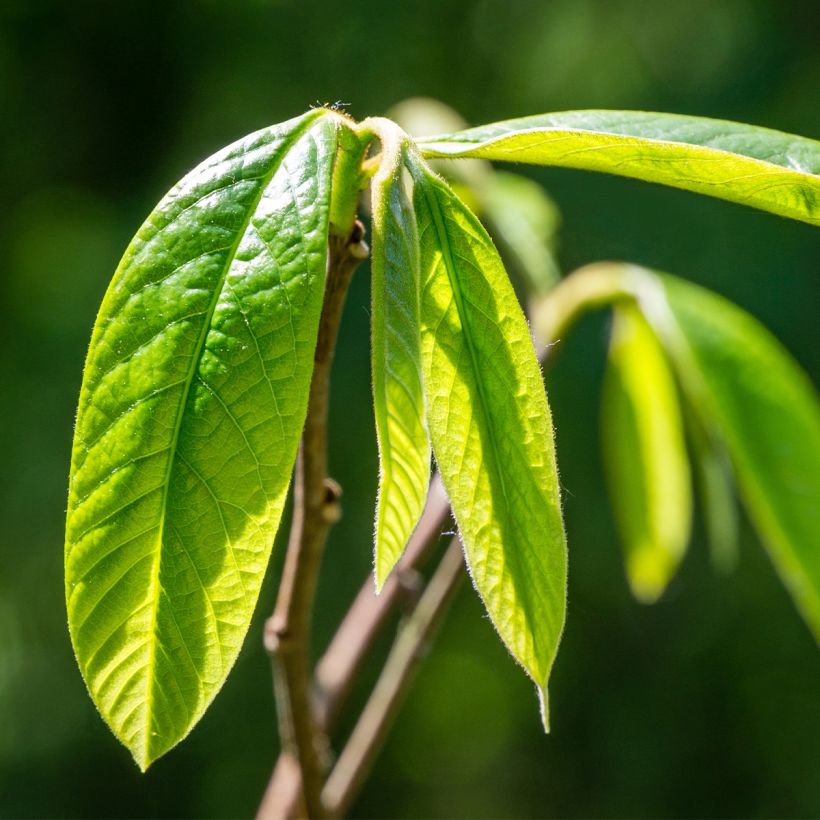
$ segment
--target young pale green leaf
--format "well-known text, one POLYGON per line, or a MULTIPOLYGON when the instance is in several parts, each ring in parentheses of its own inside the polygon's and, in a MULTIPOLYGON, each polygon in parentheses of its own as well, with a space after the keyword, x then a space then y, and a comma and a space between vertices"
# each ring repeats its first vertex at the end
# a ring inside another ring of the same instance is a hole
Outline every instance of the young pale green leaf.
POLYGON ((235 660, 248 627, 280 519, 305 414, 324 285, 331 177, 339 118, 320 110, 248 136, 205 161, 169 192, 142 226, 123 257, 100 308, 86 364, 73 447, 65 552, 68 619, 77 659, 91 694, 104 719, 144 769, 186 735, 215 696, 235 660))
POLYGON ((755 126, 698 117, 642 112, 600 111, 570 111, 499 122, 440 137, 425 138, 419 145, 426 157, 474 157, 500 161, 523 162, 606 172, 702 193, 813 224, 820 224, 820 145, 818 141, 755 126))
POLYGON ((564 623, 566 591, 566 546, 561 513, 551 420, 540 372, 527 325, 498 254, 479 221, 450 190, 419 158, 408 158, 414 182, 414 202, 419 228, 421 263, 420 305, 423 375, 428 422, 434 453, 459 527, 473 581, 502 640, 539 687, 546 725, 546 685, 564 623))
POLYGON ((616 519, 624 547, 627 576, 634 595, 640 602, 651 603, 658 599, 675 573, 687 547, 691 523, 691 480, 676 385, 664 352, 652 329, 633 303, 625 303, 616 307, 603 395, 602 430, 606 471, 616 519))
POLYGON ((677 359, 683 385, 700 415, 716 422, 732 460, 740 494, 780 575, 816 636, 820 639, 820 402, 811 382, 783 347, 758 321, 724 299, 690 283, 671 277, 662 277, 663 289, 672 320, 650 299, 646 299, 647 314, 667 338, 670 354, 677 359))
POLYGON ((419 260, 418 235, 415 216, 405 188, 402 137, 392 131, 383 136, 383 159, 372 184, 372 361, 374 404, 380 462, 380 472, 375 535, 375 585, 379 590, 402 553, 423 510, 430 473, 431 454, 425 423, 422 385, 419 320, 419 260))
POLYGON ((559 212, 542 187, 532 180, 517 174, 498 171, 487 176, 480 190, 481 214, 501 247, 505 257, 522 277, 529 292, 544 294, 550 291, 561 277, 554 253, 555 236, 560 220, 559 212))

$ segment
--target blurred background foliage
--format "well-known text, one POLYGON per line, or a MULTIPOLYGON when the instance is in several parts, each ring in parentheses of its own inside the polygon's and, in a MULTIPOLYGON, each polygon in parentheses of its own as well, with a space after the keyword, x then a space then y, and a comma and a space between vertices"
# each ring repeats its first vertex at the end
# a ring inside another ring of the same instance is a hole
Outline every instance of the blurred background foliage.
MULTIPOLYGON (((236 669, 208 715, 181 747, 142 777, 95 713, 71 656, 61 586, 63 525, 73 415, 93 318, 114 266, 140 221, 170 185, 202 157, 253 129, 294 116, 311 104, 342 101, 356 118, 382 113, 408 95, 434 95, 458 109, 471 124, 544 111, 586 107, 633 108, 721 116, 820 138, 820 7, 815 0, 696 0, 675 4, 640 0, 426 0, 386 3, 291 0, 76 0, 0 0, 0 181, 2 442, 0 556, 0 814, 8 817, 237 817, 253 813, 277 752, 269 670, 257 617, 236 669)), ((629 595, 603 487, 597 422, 607 319, 584 319, 547 379, 556 425, 570 547, 570 618, 552 682, 553 735, 542 735, 531 685, 507 657, 466 584, 353 814, 363 817, 816 816, 820 813, 820 653, 745 522, 738 569, 726 578, 712 574, 699 522, 691 551, 660 604, 640 607, 629 595)), ((729 297, 765 322, 815 379, 820 369, 817 319, 820 246, 816 229, 693 195, 574 171, 535 169, 526 172, 549 189, 562 214, 559 261, 564 270, 602 258, 627 259, 691 278, 729 297)), ((361 269, 350 294, 334 376, 331 470, 345 487, 345 517, 333 534, 320 592, 316 646, 321 647, 369 569, 376 467, 368 366, 368 271, 361 269)), ((260 602, 260 616, 273 605, 276 561, 260 602)))

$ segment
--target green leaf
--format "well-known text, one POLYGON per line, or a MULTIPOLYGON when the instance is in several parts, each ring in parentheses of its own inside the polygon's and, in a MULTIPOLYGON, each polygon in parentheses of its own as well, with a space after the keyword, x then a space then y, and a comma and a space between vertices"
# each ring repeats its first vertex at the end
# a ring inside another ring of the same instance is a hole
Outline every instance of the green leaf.
POLYGON ((721 297, 685 281, 666 276, 661 279, 671 317, 651 299, 646 299, 647 314, 666 338, 669 350, 678 362, 684 387, 700 415, 715 422, 732 460, 742 500, 775 565, 806 621, 820 641, 820 403, 812 383, 780 343, 754 318, 721 297))
POLYGON ((408 163, 415 183, 414 202, 419 228, 421 260, 421 326, 423 373, 428 423, 434 452, 459 527, 473 581, 503 642, 540 688, 546 723, 546 685, 564 623, 566 590, 566 546, 561 513, 551 420, 540 372, 527 325, 498 254, 477 218, 421 160, 411 156, 408 163))
POLYGON ((602 430, 606 471, 616 519, 624 547, 627 574, 633 594, 641 602, 652 603, 659 598, 674 575, 685 552, 690 534, 692 500, 690 475, 677 389, 664 352, 652 329, 634 304, 626 302, 616 306, 603 396, 602 430))
POLYGON ((481 214, 490 226, 490 230, 502 246, 504 258, 509 260, 526 283, 528 290, 541 294, 549 292, 561 276, 553 253, 556 233, 560 220, 558 209, 539 184, 521 175, 501 171, 488 175, 480 190, 481 214))
POLYGON ((500 161, 523 162, 606 172, 698 192, 813 224, 820 224, 820 145, 818 141, 755 126, 698 117, 642 112, 608 111, 573 111, 521 118, 475 128, 453 134, 422 139, 419 144, 426 157, 474 157, 500 161))
POLYGON ((339 117, 320 110, 245 137, 204 162, 167 194, 141 228, 124 255, 99 311, 87 359, 73 447, 65 558, 69 628, 80 668, 100 713, 143 770, 188 734, 223 684, 244 640, 280 519, 305 414, 324 285, 331 176, 339 117))
POLYGON ((380 590, 403 551, 423 510, 430 473, 430 447, 425 424, 422 383, 419 321, 419 252, 416 219, 405 189, 403 160, 404 148, 400 134, 383 135, 383 158, 372 184, 373 251, 372 256, 372 363, 375 414, 380 461, 380 472, 375 535, 375 567, 376 587, 380 590))
POLYGON ((713 568, 716 572, 726 575, 735 569, 739 559, 738 531, 739 527, 736 491, 730 459, 718 432, 713 429, 707 429, 703 419, 698 418, 694 412, 687 414, 689 437, 692 444, 693 456, 706 533, 710 549, 710 555, 713 568))

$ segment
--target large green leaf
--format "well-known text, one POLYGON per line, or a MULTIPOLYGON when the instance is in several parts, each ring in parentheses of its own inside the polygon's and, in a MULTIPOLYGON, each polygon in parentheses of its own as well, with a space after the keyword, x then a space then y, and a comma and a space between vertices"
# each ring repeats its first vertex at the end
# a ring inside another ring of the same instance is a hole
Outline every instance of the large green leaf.
POLYGON ((501 161, 534 163, 606 172, 685 189, 740 203, 813 224, 820 224, 820 142, 756 126, 704 118, 644 112, 594 111, 570 111, 499 122, 440 137, 426 138, 419 143, 426 157, 475 157, 501 161))
POLYGON ((675 383, 664 352, 652 329, 634 304, 626 302, 616 307, 602 405, 602 432, 607 476, 616 519, 625 551, 627 575, 634 595, 643 602, 651 603, 658 599, 675 573, 688 543, 691 520, 691 482, 682 421, 675 383))
POLYGON ((680 369, 682 383, 699 414, 716 423, 732 460, 742 499, 780 575, 816 636, 820 639, 820 403, 813 385, 785 349, 758 321, 723 298, 690 283, 671 277, 662 277, 667 312, 652 295, 642 298, 648 317, 656 323, 680 369))
POLYGON ((93 333, 81 393, 72 459, 65 560, 69 626, 79 665, 99 711, 143 769, 187 734, 219 690, 240 649, 259 591, 282 510, 304 418, 324 286, 331 176, 339 118, 320 110, 250 135, 215 155, 190 173, 160 202, 129 246, 106 294, 93 333))
POLYGON ((421 250, 421 326, 423 373, 428 423, 434 452, 459 527, 473 581, 502 640, 538 686, 547 723, 546 685, 564 623, 566 590, 566 553, 550 415, 528 327, 495 247, 477 219, 439 178, 419 159, 410 157, 421 250))
POLYGON ((372 361, 374 404, 380 460, 380 472, 375 537, 375 585, 380 589, 404 549, 423 510, 430 473, 430 450, 424 418, 419 327, 419 256, 417 227, 414 213, 405 188, 402 137, 391 130, 382 136, 383 158, 372 185, 373 246, 372 263, 372 361))

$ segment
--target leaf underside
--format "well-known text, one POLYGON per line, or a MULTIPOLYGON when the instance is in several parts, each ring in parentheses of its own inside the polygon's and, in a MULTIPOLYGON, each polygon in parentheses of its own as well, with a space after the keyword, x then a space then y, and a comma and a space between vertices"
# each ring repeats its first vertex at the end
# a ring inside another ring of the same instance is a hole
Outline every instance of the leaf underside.
POLYGON ((419 326, 419 252, 416 219, 403 182, 402 149, 395 145, 388 149, 372 185, 373 196, 372 311, 372 364, 374 405, 380 461, 380 471, 375 534, 375 580, 379 591, 402 553, 423 510, 429 480, 431 456, 424 415, 419 326))
POLYGON ((414 202, 418 223, 421 259, 420 309, 423 374, 428 424, 434 452, 459 527, 473 581, 503 642, 544 692, 564 623, 566 590, 566 546, 561 514, 551 421, 541 375, 526 322, 498 254, 480 223, 454 193, 420 161, 411 156, 408 163, 414 180, 414 202))
MULTIPOLYGON (((662 282, 674 323, 671 336, 667 330, 670 353, 677 357, 683 384, 701 415, 715 421, 732 460, 741 498, 778 571, 811 629, 820 642, 820 401, 809 379, 778 341, 754 318, 718 295, 675 277, 664 276, 662 282)), ((661 322, 658 332, 665 333, 661 322)))
POLYGON ((448 135, 421 139, 420 146, 426 157, 468 157, 566 167, 605 172, 667 185, 739 203, 816 225, 820 223, 820 145, 818 141, 760 127, 707 118, 657 113, 589 110, 539 115, 491 124, 448 135))
POLYGON ((634 596, 643 602, 652 603, 658 599, 675 573, 687 547, 691 520, 691 492, 689 468, 676 386, 663 350, 652 329, 634 305, 628 303, 616 307, 602 402, 602 435, 607 477, 619 531, 624 548, 627 574, 634 596))
POLYGON ((281 515, 304 418, 324 286, 331 173, 336 143, 336 121, 324 111, 316 111, 253 134, 211 157, 182 180, 157 206, 126 251, 98 314, 86 365, 73 447, 65 557, 69 627, 80 668, 99 711, 143 769, 183 738, 198 720, 225 680, 244 639, 281 515))

